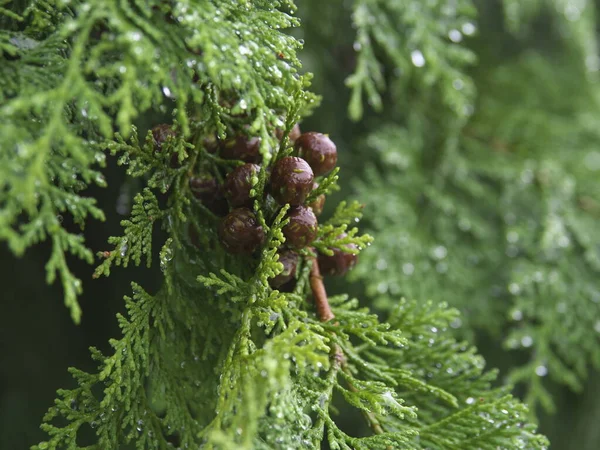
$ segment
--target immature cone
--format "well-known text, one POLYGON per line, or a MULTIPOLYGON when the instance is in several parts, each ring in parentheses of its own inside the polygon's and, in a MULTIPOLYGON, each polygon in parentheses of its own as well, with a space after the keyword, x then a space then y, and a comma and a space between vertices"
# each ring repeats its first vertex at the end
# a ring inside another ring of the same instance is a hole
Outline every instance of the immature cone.
POLYGON ((219 147, 219 141, 216 135, 212 134, 202 139, 202 144, 204 148, 207 152, 212 154, 216 153, 219 147))
POLYGON ((292 247, 299 249, 303 248, 311 244, 317 236, 318 226, 317 218, 311 208, 304 206, 297 206, 291 208, 287 215, 289 219, 288 224, 283 227, 282 231, 286 239, 286 244, 292 247))
POLYGON ((326 174, 331 171, 335 167, 337 160, 337 152, 336 145, 331 141, 327 135, 315 132, 305 132, 295 141, 295 147, 298 151, 298 155, 306 160, 313 170, 314 174, 318 176, 326 174))
POLYGON ((294 278, 296 271, 298 263, 298 255, 294 252, 290 250, 284 250, 279 253, 279 261, 283 266, 283 271, 279 274, 269 280, 269 284, 274 288, 277 288, 285 284, 294 278))
POLYGON ((287 156, 277 161, 274 167, 270 178, 271 184, 271 193, 276 200, 282 205, 288 203, 293 206, 302 205, 305 201, 307 196, 312 189, 314 177, 313 171, 305 160, 297 157, 287 156))
POLYGON ((167 124, 159 124, 152 128, 151 132, 153 137, 155 148, 158 152, 162 151, 162 146, 169 137, 175 138, 176 134, 171 125, 167 124))
POLYGON ((260 172, 260 166, 251 163, 247 163, 238 167, 227 175, 224 185, 224 194, 232 207, 238 207, 243 206, 252 207, 252 199, 250 196, 250 192, 253 186, 252 179, 260 172))
MULTIPOLYGON (((318 216, 322 213, 326 199, 326 195, 322 194, 315 199, 310 203, 308 205, 313 211, 316 216, 318 216)), ((317 183, 313 183, 312 191, 313 190, 314 191, 320 185, 317 183)))
MULTIPOLYGON (((158 153, 162 152, 164 143, 166 142, 169 137, 174 138, 177 136, 171 125, 167 124, 159 124, 152 128, 151 131, 153 138, 154 149, 158 153)), ((178 158, 178 154, 174 153, 171 158, 170 164, 172 168, 176 168, 181 166, 178 158)))
POLYGON ((225 159, 232 160, 241 160, 250 163, 259 163, 263 157, 260 153, 260 145, 261 141, 260 138, 254 137, 238 136, 235 138, 224 141, 221 145, 221 149, 220 156, 225 159))
MULTIPOLYGON (((327 275, 344 275, 357 264, 358 255, 344 252, 338 249, 330 249, 334 252, 332 256, 321 254, 318 255, 318 263, 322 274, 327 275)), ((346 244, 345 246, 350 249, 357 249, 356 244, 346 244)), ((346 237, 345 233, 337 237, 340 238, 346 237)))
POLYGON ((227 213, 229 209, 225 198, 215 178, 204 177, 191 177, 189 180, 190 189, 193 195, 205 206, 216 215, 223 216, 227 213))
MULTIPOLYGON (((296 123, 290 132, 288 136, 290 140, 292 143, 296 141, 301 134, 301 131, 298 123, 296 123)), ((277 128, 276 131, 276 137, 280 140, 282 140, 284 136, 284 134, 283 136, 284 130, 277 128)))
POLYGON ((264 242, 265 236, 263 228, 258 222, 253 212, 247 208, 235 208, 222 221, 218 230, 220 239, 223 245, 230 254, 251 254, 264 242))

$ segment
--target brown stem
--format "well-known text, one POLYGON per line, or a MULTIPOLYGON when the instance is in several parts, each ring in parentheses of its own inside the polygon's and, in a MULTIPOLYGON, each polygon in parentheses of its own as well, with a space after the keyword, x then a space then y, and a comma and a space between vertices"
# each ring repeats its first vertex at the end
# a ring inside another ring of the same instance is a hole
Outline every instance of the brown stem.
POLYGON ((321 275, 317 259, 313 257, 313 261, 309 278, 312 292, 314 297, 315 305, 319 319, 323 322, 329 321, 335 318, 335 316, 332 311, 329 304, 327 294, 323 282, 323 278, 321 275))
MULTIPOLYGON (((310 282, 311 288, 315 301, 315 305, 319 319, 323 322, 329 321, 335 318, 329 304, 323 281, 323 277, 321 276, 317 259, 313 257, 313 262, 310 274, 310 282)), ((332 357, 334 366, 350 376, 350 373, 346 363, 346 358, 340 346, 335 343, 331 357, 332 357)), ((372 412, 362 411, 365 418, 374 433, 379 434, 385 433, 378 419, 372 412)), ((357 392, 357 389, 348 381, 349 389, 353 392, 357 392)))
MULTIPOLYGON (((347 365, 347 361, 342 349, 339 345, 335 344, 331 356, 335 368, 342 371, 349 376, 352 376, 347 365)), ((361 410, 362 413, 370 427, 375 434, 383 434, 384 431, 376 415, 371 412, 361 410)), ((353 384, 346 380, 349 390, 353 392, 358 392, 358 389, 353 384)))

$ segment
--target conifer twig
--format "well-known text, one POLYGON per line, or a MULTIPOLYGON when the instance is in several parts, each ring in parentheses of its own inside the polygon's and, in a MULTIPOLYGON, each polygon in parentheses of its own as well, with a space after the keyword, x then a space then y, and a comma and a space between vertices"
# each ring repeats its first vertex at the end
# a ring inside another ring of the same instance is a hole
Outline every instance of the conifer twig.
MULTIPOLYGON (((330 307, 317 259, 313 257, 313 262, 310 274, 310 282, 311 288, 315 301, 315 305, 319 319, 323 322, 327 322, 335 318, 335 316, 330 307)), ((338 370, 342 370, 346 375, 351 375, 347 365, 347 361, 342 349, 338 344, 334 344, 332 356, 334 367, 338 370)), ((372 412, 363 410, 362 412, 373 432, 381 435, 384 431, 379 421, 372 412)), ((350 391, 354 392, 358 391, 354 385, 348 381, 347 383, 350 391)))
MULTIPOLYGON (((334 360, 334 364, 346 374, 346 375, 351 376, 351 373, 347 365, 347 361, 342 349, 336 344, 334 348, 333 358, 334 360)), ((382 427, 379 421, 373 412, 362 410, 362 413, 371 428, 375 434, 382 434, 385 432, 382 427)), ((348 386, 350 391, 354 392, 358 392, 358 390, 351 382, 347 381, 348 386)))
POLYGON ((329 304, 326 291, 323 282, 323 278, 320 271, 317 259, 313 258, 310 274, 310 281, 311 289, 313 294, 318 317, 323 322, 327 322, 335 318, 335 316, 332 311, 329 304))

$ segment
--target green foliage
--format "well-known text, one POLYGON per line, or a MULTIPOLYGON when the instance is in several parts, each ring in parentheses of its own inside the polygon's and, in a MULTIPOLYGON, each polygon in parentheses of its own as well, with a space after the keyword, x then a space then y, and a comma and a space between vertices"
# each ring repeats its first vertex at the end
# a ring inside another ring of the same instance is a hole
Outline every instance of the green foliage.
MULTIPOLYGON (((474 62, 476 54, 459 44, 463 39, 463 34, 470 36, 475 30, 472 20, 476 12, 471 0, 462 0, 451 2, 436 0, 428 2, 392 0, 355 0, 353 10, 353 24, 357 30, 354 48, 357 52, 356 70, 346 81, 352 92, 349 108, 350 115, 355 121, 363 115, 362 96, 366 96, 369 103, 377 112, 383 109, 381 94, 387 84, 400 84, 405 92, 409 86, 417 87, 423 95, 440 97, 442 103, 461 117, 468 116, 472 108, 473 87, 470 78, 463 73, 464 68, 474 62)), ((402 93, 397 100, 406 101, 406 94, 402 93)))
MULTIPOLYGON (((234 275, 200 277, 204 285, 221 293, 216 297, 200 284, 168 293, 165 288, 153 297, 134 284, 134 299, 126 298, 129 318, 119 317, 124 337, 111 342, 115 353, 107 358, 92 350, 101 367, 96 375, 71 370, 80 386, 72 391, 59 391, 60 397, 47 415, 44 427, 51 437, 34 449, 79 448, 83 424, 90 424, 101 448, 117 448, 125 442, 135 441, 137 448, 164 448, 202 445, 206 448, 318 448, 324 439, 333 448, 463 448, 546 448, 547 442, 523 422, 528 410, 501 389, 489 389, 495 373, 483 373, 483 360, 466 344, 455 341, 447 331, 448 323, 455 319, 458 312, 430 304, 419 306, 413 302, 399 302, 388 323, 380 323, 375 315, 344 296, 330 298, 336 317, 336 323, 321 323, 299 289, 288 296, 269 289, 258 272, 246 282, 234 275), (360 438, 346 433, 332 414, 334 396, 339 394, 348 405, 364 413, 375 434, 360 438), (49 424, 58 414, 70 420, 63 428, 49 424)), ((266 250, 262 267, 275 263, 272 253, 266 250)), ((177 266, 177 259, 191 256, 183 248, 167 271, 177 266)))
POLYGON ((526 2, 520 2, 516 0, 502 0, 506 21, 506 25, 510 32, 521 36, 529 34, 534 30, 536 18, 548 14, 551 18, 551 24, 562 35, 563 43, 582 56, 577 63, 583 67, 595 71, 599 69, 598 56, 598 46, 596 40, 596 9, 593 3, 583 2, 572 2, 565 0, 534 0, 526 2))
MULTIPOLYGON (((526 384, 528 404, 551 410, 555 407, 544 379, 551 379, 580 391, 589 366, 600 367, 599 245, 597 196, 600 190, 596 149, 600 136, 594 123, 600 111, 597 73, 589 54, 572 49, 594 49, 593 14, 584 14, 576 21, 565 8, 578 8, 572 3, 549 9, 559 23, 569 24, 570 32, 563 37, 561 28, 549 30, 540 42, 525 39, 517 55, 492 54, 481 47, 480 52, 490 69, 482 69, 472 74, 478 93, 475 114, 461 127, 450 113, 432 117, 429 113, 441 100, 428 101, 408 112, 403 105, 388 105, 386 122, 359 143, 375 156, 365 165, 364 180, 355 185, 363 199, 378 198, 370 206, 368 226, 378 238, 372 251, 366 252, 354 275, 365 282, 368 295, 380 297, 378 307, 392 308, 398 295, 444 301, 464 311, 464 317, 451 324, 461 334, 471 336, 477 331, 502 339, 507 350, 530 356, 527 362, 510 370, 509 382, 526 384), (545 47, 549 38, 561 42, 550 50, 545 47)), ((481 30, 481 43, 473 43, 474 49, 494 39, 512 40, 512 36, 497 36, 497 24, 487 23, 481 30)), ((515 2, 505 2, 508 13, 517 7, 515 2)), ((534 2, 520 2, 524 9, 534 2)), ((520 10, 518 17, 526 18, 525 11, 520 10)))
MULTIPOLYGON (((113 249, 105 251, 93 276, 109 275, 114 266, 151 265, 159 227, 166 237, 157 256, 165 280, 154 294, 133 282, 133 296, 125 298, 126 314, 117 316, 123 337, 111 340, 111 355, 91 348, 97 371, 70 370, 78 386, 60 391, 42 426, 49 437, 33 449, 136 448, 140 449, 195 448, 243 449, 319 448, 326 443, 333 449, 446 449, 547 448, 547 439, 535 433, 526 407, 504 389, 491 386, 497 373, 483 370, 484 361, 468 343, 457 341, 447 328, 459 320, 457 311, 438 305, 407 302, 396 296, 387 322, 345 294, 328 297, 335 319, 325 322, 315 306, 324 300, 313 285, 321 283, 312 249, 304 249, 292 293, 272 289, 268 280, 284 270, 276 251, 283 245, 286 208, 274 205, 265 194, 268 169, 278 157, 293 152, 288 139, 276 140, 276 127, 289 132, 298 119, 309 114, 318 97, 307 91, 310 75, 300 75, 296 53, 302 42, 281 30, 298 25, 291 1, 186 0, 175 2, 62 1, 34 2, 16 17, 0 9, 13 22, 2 21, 2 98, 0 131, 5 138, 0 154, 0 235, 17 255, 48 236, 54 247, 48 264, 49 282, 57 271, 62 279, 67 303, 76 321, 81 316, 75 299, 81 287, 67 267, 65 251, 93 261, 81 237, 62 226, 56 215, 67 212, 80 227, 88 217, 103 219, 102 212, 81 192, 92 184, 105 184, 96 167, 103 166, 106 151, 140 183, 142 190, 135 195, 130 218, 122 221, 123 235, 107 238, 113 249), (252 256, 232 256, 225 251, 217 236, 218 217, 191 193, 189 177, 207 174, 222 182, 225 173, 240 162, 225 160, 212 153, 205 139, 234 137, 241 133, 261 138, 262 166, 252 190, 255 214, 267 237, 259 252, 252 256), (174 135, 159 147, 132 122, 173 116, 174 135), (344 417, 352 411, 362 414, 370 430, 352 434, 344 417)), ((363 39, 371 34, 401 69, 407 58, 397 53, 387 14, 396 13, 418 29, 402 39, 421 48, 425 59, 447 54, 444 64, 432 67, 427 83, 446 93, 454 68, 471 60, 471 52, 448 45, 442 38, 459 18, 436 2, 421 10, 416 1, 406 8, 398 2, 360 2, 356 18, 363 39), (392 43, 359 13, 370 6, 392 43), (419 26, 441 23, 442 29, 419 26)), ((357 254, 373 240, 353 226, 362 216, 362 204, 341 202, 330 219, 320 225, 314 249, 327 254, 334 247, 357 254)), ((379 98, 367 80, 375 73, 368 69, 354 85, 359 99, 363 86, 373 99, 379 98)), ((337 169, 324 179, 314 195, 333 192, 339 179, 337 169)), ((461 117, 463 101, 448 94, 443 103, 461 117)), ((367 53, 362 65, 375 65, 374 53, 367 53)), ((473 14, 469 2, 459 7, 473 14)))
MULTIPOLYGON (((105 159, 93 143, 111 136, 115 127, 128 137, 133 119, 150 108, 162 111, 174 106, 182 135, 189 136, 189 120, 202 120, 222 134, 236 113, 246 111, 254 115, 250 130, 263 138, 264 148, 274 139, 267 132, 275 125, 281 125, 277 111, 286 111, 291 103, 287 92, 301 89, 306 79, 296 74, 300 63, 294 53, 302 44, 277 29, 297 25, 297 18, 275 9, 280 3, 260 2, 246 9, 234 1, 202 2, 202 8, 181 1, 172 7, 160 1, 136 2, 133 8, 116 1, 93 0, 65 5, 61 2, 35 3, 25 11, 28 19, 15 23, 11 16, 3 19, 3 63, 0 69, 2 107, 0 133, 3 137, 0 174, 1 194, 0 238, 17 254, 48 236, 52 237, 53 256, 47 267, 50 283, 59 272, 65 291, 65 301, 71 309, 74 320, 78 321, 81 313, 76 300, 80 282, 71 273, 66 262, 66 251, 91 261, 92 255, 79 236, 61 227, 59 221, 62 213, 71 215, 75 223, 83 224, 88 216, 104 219, 93 200, 77 193, 93 183, 104 185, 104 180, 95 168, 105 159), (235 92, 245 93, 232 108, 225 108, 218 103, 235 92), (285 60, 279 59, 278 52, 284 52, 285 60)), ((111 150, 125 143, 119 138, 111 150)), ((130 158, 140 157, 129 149, 130 158)))

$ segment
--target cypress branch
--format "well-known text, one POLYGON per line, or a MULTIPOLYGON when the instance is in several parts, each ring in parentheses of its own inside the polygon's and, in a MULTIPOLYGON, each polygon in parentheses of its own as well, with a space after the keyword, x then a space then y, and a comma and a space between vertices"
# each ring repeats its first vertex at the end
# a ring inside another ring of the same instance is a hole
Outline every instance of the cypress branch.
MULTIPOLYGON (((287 268, 279 253, 284 249, 290 209, 301 206, 300 192, 315 179, 305 167, 287 175, 284 194, 293 194, 290 204, 278 204, 270 182, 273 165, 297 154, 288 135, 299 119, 310 115, 319 98, 309 91, 311 75, 302 75, 297 52, 304 44, 287 30, 300 25, 292 1, 140 1, 90 0, 65 3, 38 1, 5 15, 19 23, 1 21, 0 48, 9 61, 0 68, 2 98, 0 131, 5 138, 0 154, 0 236, 18 256, 38 241, 50 238, 53 249, 47 267, 50 282, 59 274, 74 321, 82 315, 77 302, 82 286, 69 270, 66 254, 73 254, 91 263, 94 255, 81 238, 60 221, 59 215, 68 214, 81 228, 89 218, 104 220, 103 212, 83 192, 92 184, 105 185, 101 172, 108 153, 141 185, 121 236, 110 237, 94 274, 98 284, 118 266, 151 264, 157 256, 164 281, 154 294, 132 282, 132 296, 124 298, 126 313, 117 317, 122 337, 110 340, 111 354, 90 349, 98 370, 69 369, 77 387, 60 390, 41 427, 48 437, 32 449, 119 448, 130 445, 140 449, 194 448, 221 449, 318 448, 346 449, 547 448, 547 440, 536 433, 526 407, 502 388, 491 387, 497 373, 484 370, 484 363, 473 347, 456 340, 449 329, 459 314, 446 306, 402 300, 401 296, 368 299, 395 303, 386 321, 349 295, 327 296, 317 256, 356 255, 373 241, 354 226, 362 216, 361 203, 340 201, 329 221, 322 221, 308 245, 296 250, 297 264, 287 268), (223 219, 218 188, 204 196, 189 183, 192 176, 208 182, 201 186, 219 187, 233 168, 252 161, 261 167, 252 177, 245 207, 225 207, 230 221, 223 219), (368 434, 351 433, 336 411, 357 412, 367 421, 368 434), (161 129, 169 135, 162 140, 141 124, 158 116, 171 118, 161 129), (287 271, 293 286, 272 287, 272 280, 287 271), (240 145, 236 158, 226 151, 240 145)), ((420 25, 423 17, 442 14, 437 4, 415 16, 397 2, 357 2, 356 20, 364 43, 372 36, 400 66, 407 56, 383 38, 398 39, 386 13, 399 13, 408 24, 420 25), (366 20, 365 7, 379 22, 379 28, 366 20)), ((375 52, 366 48, 360 76, 355 78, 351 114, 358 119, 363 88, 377 107, 384 85, 377 77, 375 52)), ((450 49, 447 66, 431 72, 442 93, 447 91, 449 77, 471 60, 471 51, 450 49)), ((437 32, 423 40, 424 58, 449 49, 437 32)), ((323 179, 308 201, 334 191, 339 177, 337 169, 323 179)), ((469 95, 443 99, 462 121, 465 113, 455 110, 469 95)))

